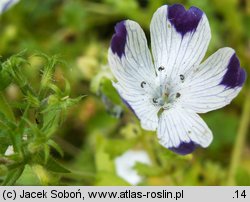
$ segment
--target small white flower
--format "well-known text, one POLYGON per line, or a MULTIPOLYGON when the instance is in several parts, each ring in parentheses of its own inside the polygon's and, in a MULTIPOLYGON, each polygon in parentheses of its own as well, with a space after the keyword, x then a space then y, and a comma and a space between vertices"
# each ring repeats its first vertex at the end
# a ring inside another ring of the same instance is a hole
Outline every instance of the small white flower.
POLYGON ((128 150, 123 154, 115 159, 115 164, 117 175, 122 178, 126 181, 133 185, 136 185, 142 181, 142 176, 138 175, 137 171, 134 168, 134 167, 137 162, 142 163, 149 165, 151 164, 151 162, 147 153, 143 150, 138 151, 134 150, 128 150))
POLYGON ((0 14, 4 12, 11 7, 20 1, 21 0, 0 0, 0 14))
POLYGON ((201 63, 207 49, 211 36, 209 24, 206 16, 200 9, 193 7, 186 11, 182 5, 177 4, 170 6, 165 5, 159 8, 155 13, 152 19, 150 27, 152 52, 153 60, 150 53, 145 35, 141 28, 136 22, 129 20, 123 21, 117 24, 112 39, 108 57, 111 70, 118 82, 113 84, 123 100, 133 111, 139 119, 143 128, 147 130, 157 131, 160 144, 179 154, 187 154, 193 152, 197 145, 206 147, 212 142, 212 133, 206 124, 197 113, 205 113, 222 107, 230 103, 233 98, 235 98, 241 89, 246 77, 246 73, 241 67, 234 50, 230 48, 222 48, 207 59, 201 63))

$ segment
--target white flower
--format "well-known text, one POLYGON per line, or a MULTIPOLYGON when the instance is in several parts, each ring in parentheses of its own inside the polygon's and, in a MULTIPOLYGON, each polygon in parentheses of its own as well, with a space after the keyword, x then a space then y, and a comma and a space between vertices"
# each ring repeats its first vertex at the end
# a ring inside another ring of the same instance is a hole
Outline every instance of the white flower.
POLYGON ((212 142, 212 133, 206 124, 197 113, 205 113, 222 107, 230 103, 233 98, 235 98, 241 89, 246 77, 245 71, 241 67, 234 50, 230 48, 222 48, 207 59, 201 63, 207 49, 211 36, 209 24, 206 16, 200 9, 193 7, 186 11, 182 5, 176 4, 171 6, 166 5, 159 8, 155 13, 152 19, 150 27, 152 52, 153 60, 147 45, 147 41, 144 33, 141 28, 136 22, 129 20, 123 21, 117 24, 112 39, 108 57, 111 70, 118 82, 113 84, 123 100, 133 111, 139 119, 143 128, 147 130, 157 131, 160 144, 179 154, 187 154, 193 152, 197 145, 206 147, 212 142))
POLYGON ((122 178, 126 181, 133 185, 136 185, 142 181, 142 177, 139 175, 138 175, 137 171, 133 168, 137 162, 143 163, 149 165, 151 164, 151 162, 147 153, 143 150, 138 151, 134 150, 128 150, 123 154, 115 159, 115 164, 117 175, 122 178))
POLYGON ((0 0, 0 15, 2 13, 11 7, 15 4, 19 2, 19 0, 0 0))

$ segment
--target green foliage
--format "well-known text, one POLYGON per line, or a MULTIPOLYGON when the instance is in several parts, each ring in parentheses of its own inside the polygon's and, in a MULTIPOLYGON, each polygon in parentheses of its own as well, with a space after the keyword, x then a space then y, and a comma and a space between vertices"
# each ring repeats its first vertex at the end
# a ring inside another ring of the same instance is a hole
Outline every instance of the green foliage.
MULTIPOLYGON (((55 141, 51 139, 55 133, 62 124, 65 119, 68 109, 79 102, 82 97, 74 98, 70 98, 70 88, 69 83, 65 80, 65 89, 61 90, 53 80, 55 71, 57 67, 61 62, 58 56, 54 56, 50 57, 40 53, 31 57, 35 57, 42 58, 44 62, 39 70, 41 72, 40 77, 40 84, 38 88, 34 88, 29 80, 31 79, 25 73, 25 68, 32 68, 25 56, 25 52, 20 53, 12 56, 1 64, 1 76, 10 82, 1 83, 0 125, 1 154, 0 155, 1 163, 7 167, 8 171, 2 183, 4 185, 11 185, 15 183, 22 174, 26 165, 32 166, 36 165, 36 169, 42 170, 45 169, 49 172, 67 173, 69 171, 54 160, 50 153, 52 148, 56 150, 60 155, 63 155, 63 151, 55 141), (22 97, 16 101, 19 108, 11 107, 5 97, 4 92, 10 85, 14 85, 20 90, 22 97), (14 152, 9 155, 5 154, 6 149, 12 145, 14 152), (17 114, 17 110, 21 110, 21 114, 17 114)), ((39 176, 43 185, 43 176, 39 176)))

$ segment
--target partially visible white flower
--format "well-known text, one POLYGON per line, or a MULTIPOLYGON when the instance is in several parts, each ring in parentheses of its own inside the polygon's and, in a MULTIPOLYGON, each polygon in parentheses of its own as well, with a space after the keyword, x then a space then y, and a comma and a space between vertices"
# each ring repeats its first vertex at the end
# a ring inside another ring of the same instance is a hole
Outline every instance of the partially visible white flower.
POLYGON ((5 156, 9 156, 14 154, 14 150, 13 145, 9 145, 6 151, 5 152, 5 156))
POLYGON ((14 5, 20 1, 21 0, 0 0, 0 14, 1 14, 14 5))
POLYGON ((143 150, 138 151, 132 150, 128 150, 123 154, 115 159, 115 164, 117 175, 122 178, 126 181, 130 183, 132 185, 136 185, 142 181, 142 176, 140 176, 134 168, 134 167, 137 162, 139 163, 143 163, 148 165, 152 164, 151 163, 150 159, 147 153, 143 150))

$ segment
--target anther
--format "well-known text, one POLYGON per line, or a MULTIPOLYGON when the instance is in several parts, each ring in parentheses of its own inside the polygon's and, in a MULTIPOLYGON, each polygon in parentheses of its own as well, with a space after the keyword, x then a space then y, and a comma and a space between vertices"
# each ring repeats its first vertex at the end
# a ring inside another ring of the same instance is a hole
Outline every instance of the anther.
POLYGON ((185 78, 184 75, 181 74, 180 77, 181 81, 184 81, 185 78))
POLYGON ((158 71, 163 71, 165 68, 162 66, 161 65, 158 69, 158 71))
POLYGON ((153 103, 156 103, 154 104, 158 103, 156 98, 153 98, 153 103))
POLYGON ((176 94, 176 98, 179 98, 181 95, 178 91, 176 94))
POLYGON ((145 80, 144 82, 143 80, 141 83, 141 88, 145 88, 144 87, 146 84, 145 80))

